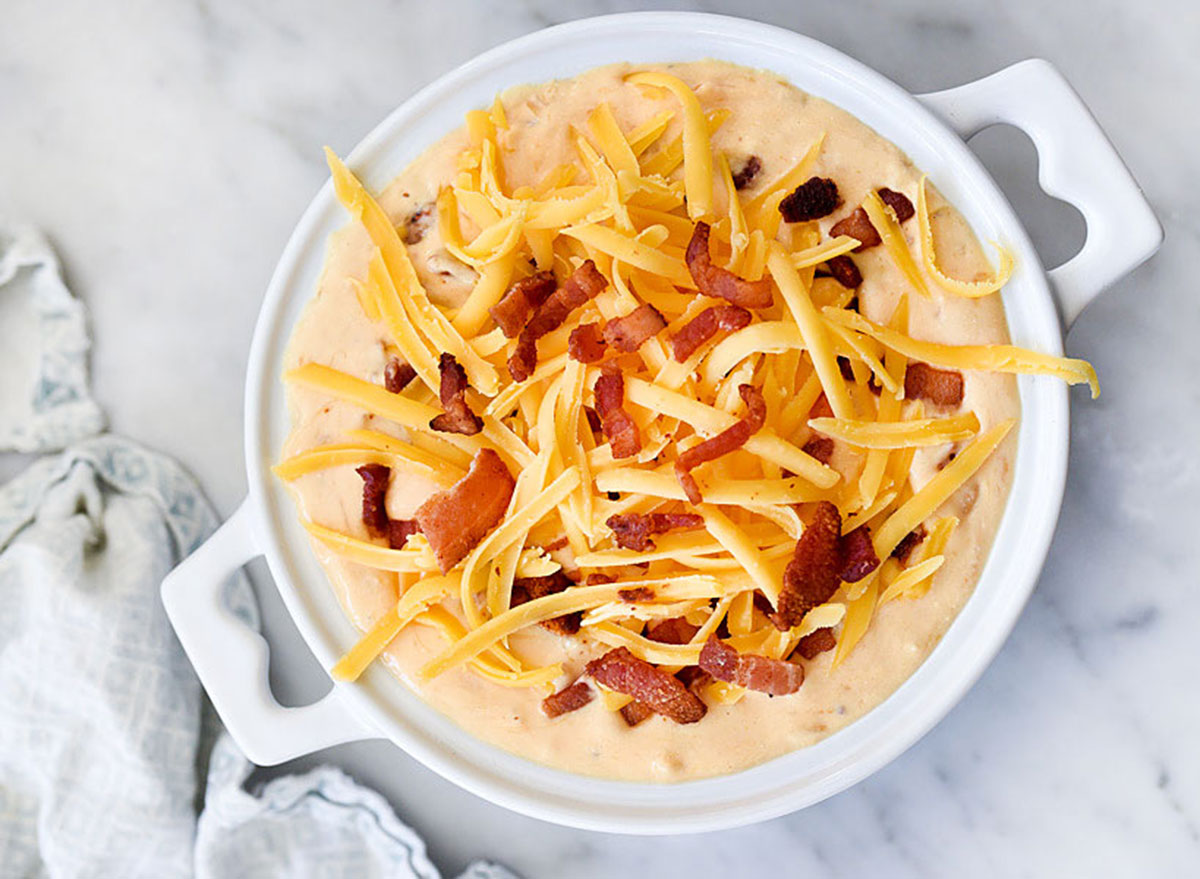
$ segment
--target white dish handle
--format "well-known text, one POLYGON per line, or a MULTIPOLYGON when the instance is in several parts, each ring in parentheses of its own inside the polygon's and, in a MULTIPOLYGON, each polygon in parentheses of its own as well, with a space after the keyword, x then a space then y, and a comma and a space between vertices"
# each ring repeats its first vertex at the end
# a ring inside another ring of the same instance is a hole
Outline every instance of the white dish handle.
POLYGON ((273 697, 268 684, 268 645, 260 634, 235 617, 220 600, 223 584, 232 572, 260 554, 253 532, 250 500, 246 502, 204 543, 163 580, 161 592, 166 612, 184 649, 221 719, 245 755, 257 765, 273 765, 329 746, 380 735, 360 722, 343 702, 337 687, 312 705, 295 708, 282 707, 273 697))
POLYGON ((992 125, 1007 122, 1025 131, 1035 144, 1039 157, 1039 182, 1045 191, 1079 208, 1087 223, 1087 236, 1083 248, 1070 260, 1050 272, 1064 326, 1068 329, 1085 307, 1103 290, 1155 253, 1164 238, 1162 228, 1134 178, 1081 98, 1053 65, 1042 59, 1028 59, 981 79, 949 90, 917 96, 965 139, 992 125))

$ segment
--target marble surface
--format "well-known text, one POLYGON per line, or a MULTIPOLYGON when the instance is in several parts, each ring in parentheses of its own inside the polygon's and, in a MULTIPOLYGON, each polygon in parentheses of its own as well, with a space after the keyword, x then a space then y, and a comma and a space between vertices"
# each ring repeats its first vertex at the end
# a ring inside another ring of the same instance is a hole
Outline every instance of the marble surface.
MULTIPOLYGON (((1081 0, 986 2, 845 0, 832 4, 743 1, 685 4, 767 20, 828 41, 918 92, 958 84, 1030 55, 1052 59, 1081 91, 1141 181, 1168 231, 1160 256, 1102 296, 1075 325, 1067 347, 1097 364, 1105 392, 1097 403, 1075 392, 1071 474, 1061 524, 1038 590, 1004 650, 971 693, 935 731, 875 777, 815 808, 759 826, 697 838, 639 839, 591 835, 517 817, 453 788, 384 743, 357 744, 319 755, 379 787, 429 840, 435 861, 452 872, 478 854, 500 859, 530 877, 646 875, 761 875, 770 870, 835 877, 1195 875, 1200 868, 1200 706, 1197 696, 1200 545, 1194 503, 1198 491, 1200 312, 1193 303, 1200 252, 1200 116, 1186 106, 1200 94, 1200 65, 1193 52, 1200 10, 1191 0, 1138 4, 1081 0)), ((320 145, 346 151, 389 110, 424 83, 494 43, 567 18, 636 7, 630 3, 495 2, 113 2, 4 0, 0 21, 0 213, 37 222, 59 247, 71 283, 93 311, 95 386, 114 429, 177 456, 198 475, 223 513, 232 511, 246 490, 241 464, 242 375, 253 322, 274 261, 300 212, 324 178, 320 145)), ((1084 235, 1078 214, 1036 192, 1032 145, 1013 132, 991 131, 973 143, 1011 196, 1050 265, 1072 254, 1084 235)), ((274 652, 273 682, 284 701, 305 702, 326 686, 260 569, 255 571, 274 652)), ((12 456, 0 459, 0 476, 24 465, 12 456)))

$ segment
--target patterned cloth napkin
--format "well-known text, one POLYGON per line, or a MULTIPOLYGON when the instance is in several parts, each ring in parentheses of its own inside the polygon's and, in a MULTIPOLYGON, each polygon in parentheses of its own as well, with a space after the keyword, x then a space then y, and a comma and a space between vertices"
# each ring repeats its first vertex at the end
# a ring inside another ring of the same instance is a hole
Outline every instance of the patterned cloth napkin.
MULTIPOLYGON (((105 435, 82 440, 59 455, 41 459, 0 490, 0 879, 95 877, 99 879, 239 879, 243 877, 409 877, 439 879, 420 838, 396 817, 384 799, 331 766, 271 781, 251 792, 244 787, 252 767, 221 728, 171 630, 158 598, 161 578, 214 530, 218 520, 193 479, 176 462, 122 438, 105 435)), ((85 310, 63 285, 53 253, 40 235, 0 228, 0 448, 45 451, 96 433, 103 417, 87 391, 87 342, 85 310)), ((248 582, 238 573, 223 590, 231 612, 257 626, 257 611, 248 582)), ((515 879, 505 868, 477 861, 463 879, 515 879)))

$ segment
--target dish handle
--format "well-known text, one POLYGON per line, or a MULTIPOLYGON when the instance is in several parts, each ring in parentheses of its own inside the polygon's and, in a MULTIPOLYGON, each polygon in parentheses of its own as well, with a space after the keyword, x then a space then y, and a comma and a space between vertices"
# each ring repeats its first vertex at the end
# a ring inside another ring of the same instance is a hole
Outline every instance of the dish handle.
POLYGON ((1084 216, 1087 226, 1086 241, 1077 255, 1049 272, 1066 330, 1099 293, 1149 258, 1161 246, 1163 230, 1136 181, 1079 95, 1053 65, 1043 59, 1030 59, 1013 65, 984 78, 954 88, 917 96, 965 139, 996 123, 1009 123, 1025 131, 1035 144, 1039 158, 1039 181, 1043 190, 1074 205, 1084 216))
POLYGON ((259 765, 273 765, 332 745, 380 736, 356 718, 345 704, 337 687, 312 705, 294 708, 281 706, 272 695, 268 681, 268 645, 261 635, 235 616, 222 600, 223 585, 232 572, 260 554, 254 534, 249 499, 201 546, 165 577, 161 587, 162 601, 179 640, 218 713, 237 744, 251 761, 259 765))

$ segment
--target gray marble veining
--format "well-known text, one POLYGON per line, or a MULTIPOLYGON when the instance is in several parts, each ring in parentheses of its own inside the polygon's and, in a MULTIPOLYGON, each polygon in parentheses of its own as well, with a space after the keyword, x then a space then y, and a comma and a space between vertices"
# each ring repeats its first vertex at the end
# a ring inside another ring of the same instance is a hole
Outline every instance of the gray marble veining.
MULTIPOLYGON (((810 810, 762 825, 698 838, 642 839, 600 836, 544 825, 494 808, 452 787, 383 743, 349 745, 323 755, 382 789, 429 840, 436 861, 453 871, 477 854, 499 858, 531 877, 650 875, 787 875, 923 877, 1191 875, 1200 869, 1200 705, 1197 694, 1200 555, 1194 499, 1200 491, 1200 344, 1195 274, 1200 267, 1200 114, 1200 65, 1194 52, 1200 9, 1192 0, 1142 3, 1018 0, 1009 3, 855 0, 829 4, 745 1, 659 5, 729 12, 790 27, 842 48, 916 92, 948 87, 1033 55, 1053 60, 1083 94, 1145 188, 1168 230, 1160 255, 1098 300, 1075 325, 1067 348, 1097 364, 1105 392, 1098 402, 1074 393, 1071 474, 1061 524, 1037 592, 1003 652, 957 709, 913 749, 865 783, 810 810)), ((427 81, 497 42, 567 18, 640 7, 637 3, 487 2, 115 2, 6 0, 0 13, 0 213, 38 222, 60 248, 71 284, 93 310, 96 388, 115 429, 182 458, 227 513, 242 496, 241 404, 243 368, 261 292, 296 218, 323 179, 322 143, 345 152, 391 108, 427 81)), ((1083 238, 1079 215, 1036 191, 1033 148, 1020 136, 989 131, 975 145, 1012 197, 1049 264, 1063 261, 1083 238)), ((268 586, 260 589, 273 644, 275 685, 284 698, 300 702, 321 692, 323 679, 268 586)))

